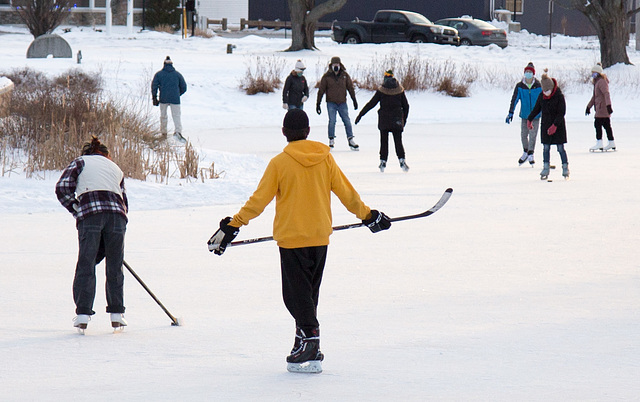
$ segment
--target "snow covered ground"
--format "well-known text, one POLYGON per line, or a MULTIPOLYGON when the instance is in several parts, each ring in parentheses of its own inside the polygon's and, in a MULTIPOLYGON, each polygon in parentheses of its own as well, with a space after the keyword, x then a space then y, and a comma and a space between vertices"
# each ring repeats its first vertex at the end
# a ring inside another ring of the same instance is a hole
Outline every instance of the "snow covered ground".
MULTIPOLYGON (((640 244, 640 162, 638 66, 616 66, 610 69, 617 153, 588 153, 595 140, 592 117, 583 116, 591 87, 578 85, 567 90, 570 181, 562 181, 558 154, 552 148, 552 182, 540 182, 541 146, 536 151, 536 168, 516 165, 520 155, 519 124, 504 124, 512 89, 482 81, 472 86, 470 98, 456 99, 429 92, 409 93, 411 109, 404 140, 411 172, 403 174, 391 152, 388 172, 378 173, 376 115, 372 110, 354 130, 362 151, 349 152, 340 122, 335 157, 366 203, 395 217, 428 209, 448 186, 454 188, 453 197, 443 209, 429 218, 395 224, 389 231, 373 235, 367 230, 351 230, 333 234, 319 306, 325 362, 322 375, 287 374, 284 359, 293 342, 294 326, 281 300, 278 250, 273 242, 228 249, 222 258, 208 252, 205 244, 222 217, 235 213, 254 189, 268 160, 283 148, 281 94, 246 96, 236 88, 253 56, 272 56, 286 60, 283 79, 298 58, 305 60, 309 80, 314 83, 332 56, 340 55, 347 68, 371 62, 373 55, 420 53, 439 60, 473 64, 481 70, 518 77, 529 60, 541 71, 586 73, 600 53, 595 39, 555 37, 550 51, 547 38, 524 33, 511 35, 508 49, 403 44, 344 46, 320 37, 317 52, 282 53, 290 42, 277 38, 188 38, 148 32, 128 36, 114 29, 114 36, 76 28, 63 36, 75 52, 82 50, 82 65, 71 59, 25 59, 32 38, 24 29, 4 27, 0 39, 0 72, 28 66, 54 75, 72 68, 101 71, 114 95, 148 99, 149 80, 168 54, 190 86, 183 100, 184 133, 197 147, 206 166, 214 161, 223 178, 203 182, 173 179, 167 184, 127 181, 130 209, 125 258, 171 312, 186 323, 177 328, 127 272, 126 278, 127 329, 121 334, 111 334, 100 278, 93 319, 84 338, 73 331, 71 285, 78 246, 73 218, 55 200, 54 185, 61 172, 44 172, 33 180, 16 173, 0 178, 0 335, 2 400, 268 400, 378 401, 397 400, 636 400, 640 394, 640 266, 637 249, 640 244), (233 55, 226 54, 226 43, 236 44, 233 55)), ((239 239, 271 234, 273 206, 241 231, 239 239)), ((312 139, 326 142, 326 108, 321 116, 311 113, 312 139)), ((335 200, 334 224, 350 223, 356 220, 335 200)), ((358 91, 358 102, 363 106, 373 93, 358 91)), ((632 62, 640 64, 640 52, 627 48, 632 62)), ((315 92, 306 108, 312 112, 315 92)))

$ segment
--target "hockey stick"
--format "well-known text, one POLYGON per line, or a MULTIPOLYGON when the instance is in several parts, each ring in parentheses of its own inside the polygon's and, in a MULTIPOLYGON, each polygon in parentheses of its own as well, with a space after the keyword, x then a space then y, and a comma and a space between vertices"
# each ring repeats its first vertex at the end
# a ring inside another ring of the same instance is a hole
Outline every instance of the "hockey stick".
POLYGON ((181 326, 180 321, 173 316, 167 309, 158 299, 142 280, 129 265, 126 261, 123 261, 123 264, 127 269, 147 292, 169 317, 172 321, 171 326, 181 326))
MULTIPOLYGON (((438 211, 443 206, 444 206, 451 196, 453 191, 452 187, 445 190, 445 191, 438 202, 433 207, 426 211, 416 214, 390 218, 390 222, 395 222, 419 218, 426 217, 438 211)), ((274 240, 272 236, 266 236, 257 238, 235 241, 228 244, 226 247, 243 245, 274 240)), ((362 222, 337 226, 332 227, 333 231, 337 231, 361 227, 365 226, 362 222)))

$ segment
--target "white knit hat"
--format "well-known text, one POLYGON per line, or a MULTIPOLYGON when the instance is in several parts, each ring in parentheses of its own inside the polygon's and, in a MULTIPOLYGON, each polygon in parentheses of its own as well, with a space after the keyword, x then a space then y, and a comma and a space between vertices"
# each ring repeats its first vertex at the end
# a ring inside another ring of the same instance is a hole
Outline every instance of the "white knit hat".
POLYGON ((301 60, 297 60, 296 64, 294 69, 297 71, 303 71, 307 68, 301 60))
POLYGON ((594 72, 600 74, 604 73, 603 72, 603 69, 601 63, 597 63, 594 67, 593 66, 591 70, 592 74, 594 72))

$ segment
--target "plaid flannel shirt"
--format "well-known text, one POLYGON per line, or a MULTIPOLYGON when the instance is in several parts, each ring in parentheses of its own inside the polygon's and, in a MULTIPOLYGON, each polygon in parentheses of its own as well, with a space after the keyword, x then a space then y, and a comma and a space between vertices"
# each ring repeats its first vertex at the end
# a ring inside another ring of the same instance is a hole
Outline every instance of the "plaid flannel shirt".
POLYGON ((74 160, 63 172, 61 177, 56 185, 56 194, 59 201, 78 221, 88 216, 106 212, 122 214, 126 219, 128 208, 128 201, 126 195, 124 184, 124 179, 120 182, 120 187, 122 191, 122 198, 120 195, 110 191, 93 191, 82 194, 78 199, 75 192, 78 178, 85 165, 82 156, 74 160))

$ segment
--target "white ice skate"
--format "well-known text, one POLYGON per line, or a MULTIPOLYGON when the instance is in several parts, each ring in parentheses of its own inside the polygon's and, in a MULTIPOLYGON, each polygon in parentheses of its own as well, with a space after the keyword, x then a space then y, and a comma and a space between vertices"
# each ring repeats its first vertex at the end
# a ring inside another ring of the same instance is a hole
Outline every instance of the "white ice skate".
POLYGON ((607 152, 611 150, 612 151, 616 151, 616 148, 615 141, 613 140, 609 141, 606 147, 604 147, 604 151, 607 152))
POLYGON ((110 316, 112 327, 114 330, 114 332, 124 330, 124 327, 128 325, 126 320, 124 319, 124 315, 120 313, 111 313, 110 316))
POLYGON ((77 329, 80 334, 84 335, 87 327, 90 320, 91 319, 89 315, 83 314, 78 314, 74 319, 74 327, 77 329))
POLYGON ((603 144, 602 140, 597 140, 597 143, 589 149, 590 152, 601 151, 603 151, 603 144))

